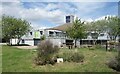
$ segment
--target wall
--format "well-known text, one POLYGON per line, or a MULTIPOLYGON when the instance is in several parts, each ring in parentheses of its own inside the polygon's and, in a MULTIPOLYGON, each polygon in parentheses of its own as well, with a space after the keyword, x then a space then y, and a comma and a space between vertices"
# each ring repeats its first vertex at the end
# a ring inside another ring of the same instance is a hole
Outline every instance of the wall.
POLYGON ((25 40, 25 43, 23 44, 27 44, 33 46, 34 46, 34 40, 32 39, 28 39, 30 40, 25 40))
POLYGON ((61 47, 62 44, 65 43, 65 39, 61 38, 49 38, 46 40, 50 40, 53 44, 54 45, 58 45, 56 46, 61 47))
POLYGON ((18 40, 19 39, 10 39, 10 44, 14 45, 17 44, 18 40))

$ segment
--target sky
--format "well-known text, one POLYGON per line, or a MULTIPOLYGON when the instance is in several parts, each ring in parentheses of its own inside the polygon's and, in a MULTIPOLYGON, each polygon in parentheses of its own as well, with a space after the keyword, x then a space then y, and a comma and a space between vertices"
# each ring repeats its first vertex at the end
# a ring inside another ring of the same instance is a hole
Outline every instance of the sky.
POLYGON ((41 1, 35 0, 31 0, 27 1, 21 0, 3 0, 2 3, 2 7, 1 5, 0 11, 2 11, 2 15, 3 14, 16 17, 17 18, 21 18, 26 20, 32 24, 30 25, 36 29, 41 28, 46 28, 53 27, 64 24, 65 22, 65 16, 67 15, 71 15, 71 14, 76 16, 82 19, 82 20, 89 21, 89 22, 95 20, 103 18, 105 16, 109 16, 107 15, 113 16, 118 15, 118 1, 120 0, 103 0, 99 1, 95 0, 89 0, 89 2, 84 0, 79 1, 77 0, 71 1, 73 0, 65 0, 67 1, 62 0, 58 2, 59 1, 53 0, 52 1, 48 0, 41 1))

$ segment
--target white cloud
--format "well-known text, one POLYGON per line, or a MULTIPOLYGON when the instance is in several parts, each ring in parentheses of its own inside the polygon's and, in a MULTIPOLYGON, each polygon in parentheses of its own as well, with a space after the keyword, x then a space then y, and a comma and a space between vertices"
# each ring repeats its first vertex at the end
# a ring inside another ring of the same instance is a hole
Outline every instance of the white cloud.
POLYGON ((100 17, 95 19, 95 21, 102 20, 108 17, 108 16, 111 17, 115 17, 117 15, 104 15, 106 16, 102 16, 100 17))
POLYGON ((89 18, 84 21, 91 22, 94 20, 90 18, 89 18))
POLYGON ((32 25, 31 23, 31 27, 34 29, 42 29, 51 28, 42 24, 34 23, 34 21, 32 25))
POLYGON ((5 14, 17 17, 21 16, 19 14, 22 9, 21 4, 20 2, 5 2, 3 3, 2 4, 2 13, 5 14))
POLYGON ((0 0, 3 2, 20 2, 20 0, 0 0))
MULTIPOLYGON (((49 8, 48 8, 50 5, 50 9, 53 9, 57 7, 54 3, 54 6, 53 4, 49 4, 44 8, 35 7, 37 8, 31 8, 27 9, 22 6, 22 3, 16 2, 11 2, 13 3, 7 2, 5 3, 3 3, 3 14, 9 15, 25 19, 31 22, 32 23, 34 21, 39 21, 43 19, 50 21, 56 24, 59 24, 64 23, 63 17, 65 13, 59 10, 49 11, 49 8)), ((40 25, 38 22, 38 25, 34 24, 34 26, 36 26, 40 25)))
POLYGON ((76 4, 77 10, 78 12, 75 13, 76 15, 82 18, 91 18, 89 16, 93 15, 96 11, 99 11, 99 9, 104 8, 105 4, 106 6, 106 3, 100 2, 81 2, 77 3, 73 3, 75 6, 76 4))
POLYGON ((58 8, 56 4, 52 3, 49 4, 44 8, 49 11, 49 10, 53 10, 57 8, 58 8))
MULTIPOLYGON (((118 2, 120 0, 22 0, 20 1, 27 2, 118 2)), ((9 0, 7 0, 5 0, 7 1, 9 0)), ((11 1, 13 0, 10 0, 11 1)))
POLYGON ((77 2, 73 3, 72 1, 73 6, 69 5, 72 3, 52 3, 44 4, 41 2, 36 4, 39 4, 37 5, 39 6, 35 5, 31 3, 31 7, 34 7, 32 8, 26 8, 22 5, 24 4, 18 0, 13 0, 17 2, 7 2, 3 3, 2 7, 3 9, 3 13, 5 13, 5 14, 13 16, 22 18, 27 20, 32 23, 31 24, 31 25, 37 28, 40 27, 44 27, 42 28, 49 27, 51 26, 49 24, 43 25, 45 24, 41 24, 37 21, 45 20, 49 21, 57 25, 60 25, 64 23, 64 19, 65 15, 72 14, 76 14, 77 16, 86 20, 86 21, 90 21, 88 22, 95 20, 93 19, 90 17, 88 16, 93 14, 88 14, 91 13, 95 14, 93 12, 97 11, 98 9, 102 8, 106 5, 105 3, 95 2, 88 2, 82 3, 84 2, 75 3, 77 2), (40 6, 38 5, 43 4, 41 8, 40 6), (75 13, 74 12, 74 11, 78 11, 75 13))

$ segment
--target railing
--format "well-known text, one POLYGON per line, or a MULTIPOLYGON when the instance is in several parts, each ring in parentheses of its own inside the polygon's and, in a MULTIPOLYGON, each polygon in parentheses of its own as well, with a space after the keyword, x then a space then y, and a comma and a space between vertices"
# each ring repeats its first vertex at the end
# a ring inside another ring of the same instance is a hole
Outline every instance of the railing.
POLYGON ((50 35, 47 37, 51 38, 49 37, 56 38, 66 38, 66 36, 61 34, 54 34, 56 35, 52 34, 48 34, 50 35))

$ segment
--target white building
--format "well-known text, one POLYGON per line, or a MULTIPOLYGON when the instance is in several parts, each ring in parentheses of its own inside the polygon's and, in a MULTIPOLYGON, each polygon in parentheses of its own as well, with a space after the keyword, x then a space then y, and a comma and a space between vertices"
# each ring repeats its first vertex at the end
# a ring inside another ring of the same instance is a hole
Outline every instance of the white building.
POLYGON ((108 33, 106 32, 104 33, 100 33, 98 37, 98 40, 110 40, 110 37, 108 33))
MULTIPOLYGON (((47 38, 46 39, 50 40, 53 44, 59 46, 59 47, 68 42, 73 42, 74 44, 74 40, 71 39, 66 37, 66 33, 65 33, 68 27, 72 27, 72 22, 76 19, 74 18, 78 18, 72 15, 68 15, 67 17, 66 15, 66 23, 62 25, 56 27, 45 29, 31 30, 28 34, 24 35, 21 39, 20 44, 27 44, 33 46, 38 44, 41 40, 40 40, 43 35, 47 38)), ((98 37, 98 40, 109 40, 110 39, 107 33, 100 33, 98 37)), ((11 39, 10 42, 12 44, 17 44, 17 42, 15 42, 19 40, 15 39, 11 39)), ((93 39, 91 35, 88 35, 87 39, 84 40, 93 40, 94 38, 93 39)), ((77 45, 81 44, 80 43, 80 41, 77 41, 77 45)), ((91 34, 94 34, 94 32, 91 32, 91 34)))

